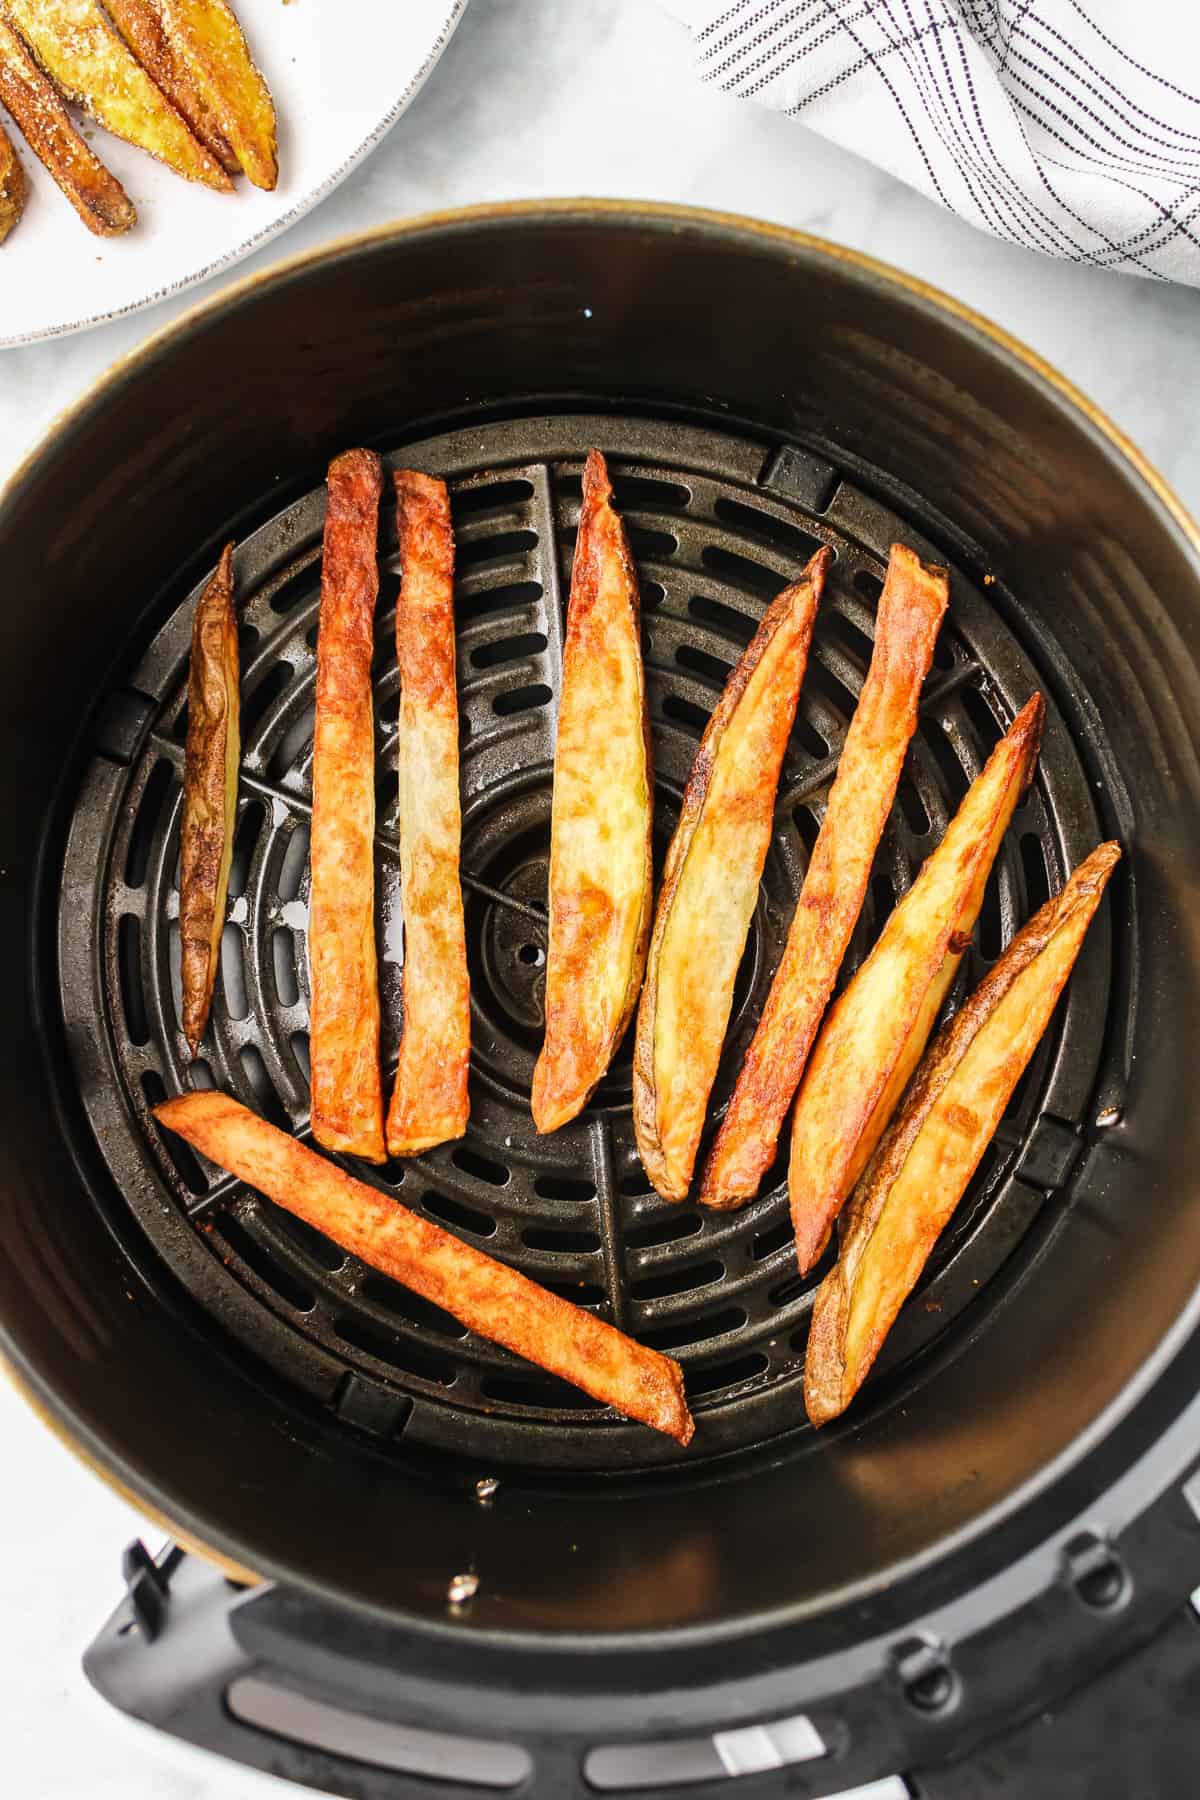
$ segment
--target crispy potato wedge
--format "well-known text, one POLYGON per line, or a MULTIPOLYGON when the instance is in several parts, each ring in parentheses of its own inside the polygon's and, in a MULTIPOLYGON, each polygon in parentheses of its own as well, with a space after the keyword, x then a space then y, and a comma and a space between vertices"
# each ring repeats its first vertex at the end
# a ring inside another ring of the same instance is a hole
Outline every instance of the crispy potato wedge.
POLYGON ((843 1412, 866 1377, 891 1326, 963 1194, 1052 1015, 1121 850, 1111 841, 1095 849, 1066 884, 1025 926, 932 1046, 839 1220, 840 1259, 817 1291, 804 1370, 806 1405, 812 1423, 822 1425, 843 1412))
POLYGON ((21 217, 25 200, 25 181, 23 168, 11 139, 0 124, 0 244, 4 241, 21 217))
POLYGON ((892 545, 884 590, 880 598, 871 663, 847 735, 781 961, 703 1175, 699 1200, 720 1209, 753 1197, 772 1160, 785 1114, 794 1096, 865 897, 874 856, 893 803, 907 749, 916 725, 920 694, 949 597, 946 570, 923 565, 910 548, 892 545))
POLYGON ((214 109, 188 60, 185 47, 169 29, 161 0, 104 0, 105 10, 135 56, 175 108, 179 111, 203 145, 230 176, 239 172, 240 166, 229 142, 222 133, 214 109))
POLYGON ((575 1385, 626 1415, 687 1444, 695 1429, 684 1398, 682 1371, 672 1359, 637 1343, 587 1311, 578 1308, 341 1170, 223 1094, 206 1090, 167 1101, 155 1109, 156 1119, 199 1151, 362 1260, 453 1315, 472 1330, 575 1385))
POLYGON ((136 210, 122 187, 77 132, 57 91, 34 61, 21 38, 6 21, 0 7, 0 98, 35 155, 39 158, 89 230, 99 236, 116 236, 130 229, 136 221, 136 210))
POLYGON ((601 453, 592 449, 587 460, 566 627, 555 753, 549 884, 549 925, 545 991, 546 1035, 533 1077, 532 1113, 538 1132, 551 1132, 578 1115, 608 1068, 634 1012, 645 966, 652 902, 652 771, 640 634, 640 606, 637 576, 601 453))
POLYGON ((728 1021, 734 985, 771 836, 776 789, 804 673, 813 626, 831 553, 824 547, 814 555, 800 579, 775 599, 731 676, 704 733, 685 791, 680 816, 664 869, 638 1017, 633 1074, 633 1110, 637 1145, 646 1171, 660 1196, 675 1200, 686 1197, 728 1021))
POLYGON ((454 546, 447 489, 441 480, 404 469, 394 475, 401 577, 395 628, 401 692, 397 739, 402 906, 404 923, 403 1017, 397 1074, 387 1118, 387 1144, 391 1155, 407 1156, 464 1134, 469 1114, 470 999, 459 863, 461 832, 453 579, 454 546))
POLYGON ((181 941, 182 1017, 184 1036, 194 1058, 206 1027, 219 960, 236 818, 240 755, 238 630, 233 597, 233 544, 226 545, 216 571, 195 605, 191 651, 181 844, 179 919, 181 941))
POLYGON ((311 1114, 313 1135, 323 1146, 378 1162, 385 1161, 381 1072, 379 1058, 380 1015, 374 909, 375 753, 371 674, 374 614, 378 588, 376 549, 383 470, 373 452, 357 449, 336 457, 328 469, 317 657, 310 865, 311 883, 309 930, 311 1114))
POLYGON ((240 166, 254 186, 269 190, 275 188, 278 175, 276 117, 272 97, 250 54, 241 26, 227 0, 104 0, 134 49, 218 160, 232 172, 240 166), (146 50, 156 57, 148 61, 146 50))
POLYGON ((3 0, 4 10, 44 70, 68 100, 76 103, 113 134, 149 152, 185 178, 222 191, 233 191, 230 178, 143 69, 108 20, 98 0, 3 0))
POLYGON ((992 865, 1016 804, 1030 780, 1040 741, 1044 704, 1035 693, 994 751, 965 797, 939 845, 889 919, 874 948, 827 1016, 801 1084, 794 1117, 788 1181, 800 1272, 805 1274, 821 1255, 836 1216, 869 1159, 918 1061, 972 934, 992 865))

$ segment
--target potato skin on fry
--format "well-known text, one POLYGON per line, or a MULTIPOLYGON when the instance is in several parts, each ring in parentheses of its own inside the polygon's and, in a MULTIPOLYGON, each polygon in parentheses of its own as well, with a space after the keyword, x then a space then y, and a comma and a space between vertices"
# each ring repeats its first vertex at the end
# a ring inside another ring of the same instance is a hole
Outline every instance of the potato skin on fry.
POLYGON ((611 503, 612 493, 604 457, 594 449, 587 457, 567 619, 555 753, 550 866, 545 1040, 534 1071, 531 1106, 537 1131, 548 1134, 578 1115, 606 1071, 634 1012, 645 966, 652 902, 652 768, 640 638, 640 605, 637 575, 623 526, 611 503))
POLYGON ((675 1361, 634 1341, 590 1313, 576 1307, 344 1172, 224 1095, 210 1090, 169 1100, 154 1110, 159 1123, 348 1251, 455 1316, 474 1331, 581 1388, 599 1400, 687 1445, 695 1429, 685 1401, 682 1372, 675 1361))
POLYGON ((4 0, 6 12, 46 73, 64 94, 117 136, 147 151, 185 178, 225 192, 233 191, 231 180, 147 74, 109 22, 97 0, 4 0))
POLYGON ((0 125, 0 244, 6 239, 23 214, 26 191, 24 172, 13 143, 0 125))
POLYGON ((184 47, 169 32, 160 0, 105 0, 105 10, 139 62, 191 127, 196 136, 230 176, 239 172, 240 166, 227 139, 223 136, 211 105, 189 66, 184 47))
POLYGON ((995 750, 962 802, 943 839, 889 919, 870 955, 827 1015, 806 1069, 794 1113, 788 1184, 800 1272, 805 1274, 820 1257, 834 1221, 880 1138, 921 1055, 973 931, 991 867, 1018 799, 1030 780, 1040 741, 1044 704, 1035 694, 995 750))
POLYGON ((776 786, 794 716, 816 613, 831 552, 824 547, 816 552, 799 580, 776 597, 730 678, 704 733, 684 794, 680 817, 664 869, 638 1017, 633 1076, 633 1113, 638 1148, 646 1171, 660 1196, 678 1200, 686 1196, 726 1028, 736 972, 743 951, 772 830, 776 786))
POLYGON ((924 566, 912 551, 896 543, 891 550, 885 585, 879 604, 871 665, 848 731, 783 955, 704 1172, 699 1199, 713 1208, 727 1208, 753 1196, 773 1158, 783 1119, 797 1088, 865 897, 874 856, 895 796, 907 748, 916 725, 919 698, 949 597, 945 569, 924 566))
POLYGON ((310 915, 308 940, 311 986, 310 1021, 311 1108, 313 1136, 326 1147, 381 1163, 385 1158, 379 1042, 380 1022, 374 908, 375 750, 371 678, 374 614, 378 588, 376 552, 382 473, 378 457, 361 448, 340 455, 329 465, 322 569, 314 737, 310 915))
POLYGON ((226 545, 216 571, 195 605, 188 694, 188 724, 185 759, 179 914, 181 945, 182 1019, 185 1038, 193 1058, 197 1053, 207 1022, 219 959, 236 817, 240 754, 238 633, 233 598, 233 544, 226 545))
MULTIPOLYGON (((240 165, 253 185, 267 191, 275 188, 278 176, 276 118, 273 101, 264 79, 254 63, 236 15, 225 0, 117 0, 123 6, 134 4, 156 16, 176 73, 187 81, 189 93, 202 110, 207 129, 215 131, 230 153, 234 170, 240 165)), ((192 120, 188 105, 180 108, 192 120)))
POLYGON ((889 1330, 965 1190, 1052 1015, 1121 850, 1112 842, 1099 846, 1077 870, 1061 893, 1048 901, 1018 935, 935 1042, 907 1090, 901 1106, 841 1216, 839 1261, 817 1291, 804 1370, 806 1405, 812 1423, 821 1426, 844 1411, 868 1373, 889 1330))
POLYGON ((402 578, 396 613, 396 648, 402 689, 397 737, 402 900, 405 940, 402 986, 404 1012, 396 1080, 387 1117, 387 1145, 392 1156, 410 1155, 465 1134, 469 1113, 470 999, 460 875, 461 818, 453 583, 454 546, 447 490, 441 480, 403 469, 394 476, 402 578))
POLYGON ((122 187, 75 130, 58 92, 34 61, 22 40, 0 13, 0 98, 35 154, 39 158, 88 229, 97 236, 118 236, 136 224, 136 210, 122 187))

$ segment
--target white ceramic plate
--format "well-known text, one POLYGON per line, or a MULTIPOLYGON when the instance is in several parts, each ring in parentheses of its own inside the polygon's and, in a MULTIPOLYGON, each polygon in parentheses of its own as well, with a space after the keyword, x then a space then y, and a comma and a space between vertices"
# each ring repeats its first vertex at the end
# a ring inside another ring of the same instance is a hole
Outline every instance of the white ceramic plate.
POLYGON ((462 0, 233 0, 250 46, 274 96, 279 124, 279 184, 272 194, 256 190, 241 176, 234 195, 215 193, 181 179, 148 156, 84 122, 94 148, 123 184, 138 209, 138 224, 125 236, 106 240, 91 236, 14 128, 11 133, 28 175, 26 213, 0 250, 0 347, 76 331, 162 299, 238 261, 295 221, 330 191, 396 122, 438 59, 468 1, 462 0))

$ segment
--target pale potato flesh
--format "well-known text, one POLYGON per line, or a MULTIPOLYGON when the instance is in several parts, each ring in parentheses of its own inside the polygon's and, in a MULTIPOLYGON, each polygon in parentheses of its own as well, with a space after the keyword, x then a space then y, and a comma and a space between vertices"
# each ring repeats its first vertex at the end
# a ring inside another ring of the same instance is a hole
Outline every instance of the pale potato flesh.
POLYGON ((375 743, 372 687, 373 628, 378 586, 377 543, 382 471, 375 453, 356 448, 340 455, 329 465, 322 560, 312 772, 311 875, 309 928, 311 1121, 314 1138, 325 1147, 382 1163, 385 1159, 374 897, 375 743))
POLYGON ((0 99, 27 142, 89 230, 97 236, 118 236, 136 224, 136 210, 121 186, 78 133, 57 90, 33 58, 24 42, 6 18, 0 3, 0 99))
POLYGON ((681 1199, 688 1192, 709 1096, 722 1049, 738 965, 743 951, 772 830, 776 789, 797 702, 829 555, 821 550, 800 580, 776 599, 728 683, 699 748, 664 874, 639 1017, 635 1062, 634 1114, 640 1157, 656 1189, 664 1198, 681 1199))
POLYGON ((1015 1085, 1041 1037, 1080 946, 1089 918, 1079 915, 1017 981, 970 1046, 912 1148, 900 1178, 893 1184, 872 1236, 871 1253, 859 1270, 848 1326, 847 1373, 858 1387, 870 1343, 883 1335, 918 1276, 928 1255, 927 1238, 941 1233, 996 1129, 1015 1085))
POLYGON ((270 92, 253 61, 238 19, 226 0, 150 0, 162 21, 164 32, 211 119, 253 185, 270 191, 277 182, 276 114, 270 92))
POLYGON ((23 169, 11 139, 0 125, 0 244, 4 241, 21 217, 25 200, 25 185, 23 169))
POLYGON ((788 690, 797 684, 798 632, 787 626, 778 632, 753 677, 721 746, 705 806, 680 881, 662 943, 655 1039, 655 1061, 662 1149, 670 1170, 690 1174, 720 1053, 735 979, 757 897, 759 879, 772 833, 774 789, 769 772, 773 761, 778 766, 778 720, 788 690))
POLYGON ((3 0, 4 9, 46 72, 65 95, 115 135, 149 152, 185 178, 227 192, 233 188, 227 173, 201 143, 138 62, 108 20, 97 0, 3 0))
POLYGON ((705 1169, 699 1197, 704 1204, 723 1209, 753 1196, 773 1159, 782 1122, 797 1089, 864 900, 877 847, 892 806, 908 746, 917 722, 919 700, 948 598, 947 570, 924 565, 910 548, 893 544, 877 615, 871 663, 848 730, 780 963, 705 1169))
POLYGON ((943 838, 888 921, 873 950, 827 1016, 809 1061, 794 1112, 788 1183, 800 1271, 805 1274, 820 1257, 835 1217, 865 1166, 921 1054, 971 936, 993 862, 1016 805, 1029 780, 1039 744, 1044 706, 1037 694, 1027 704, 970 789, 943 838))
POLYGON ((604 458, 594 450, 588 458, 568 615, 555 752, 550 868, 545 1042, 533 1075, 532 1112, 538 1131, 550 1132, 577 1115, 606 1071, 634 1011, 645 963, 652 893, 652 797, 636 575, 620 520, 614 511, 604 458))
POLYGON ((145 70, 192 128, 198 138, 229 174, 236 174, 240 167, 229 143, 222 134, 212 108, 189 64, 186 46, 167 28, 163 0, 105 0, 106 13, 145 70))
POLYGON ((1121 850, 1110 842, 1092 853, 1060 894, 1047 903, 1016 938, 931 1049, 869 1167, 841 1217, 839 1262, 819 1290, 814 1308, 806 1365, 806 1401, 812 1422, 821 1425, 844 1410, 864 1380, 890 1328, 966 1188, 1053 1013, 1121 850))
POLYGON ((402 580, 395 625, 401 696, 397 740, 402 903, 404 920, 403 1019, 396 1080, 387 1117, 387 1147, 393 1156, 410 1155, 465 1134, 469 1112, 470 1000, 459 862, 461 833, 453 576, 454 548, 448 495, 444 482, 414 470, 400 470, 394 476, 402 580))

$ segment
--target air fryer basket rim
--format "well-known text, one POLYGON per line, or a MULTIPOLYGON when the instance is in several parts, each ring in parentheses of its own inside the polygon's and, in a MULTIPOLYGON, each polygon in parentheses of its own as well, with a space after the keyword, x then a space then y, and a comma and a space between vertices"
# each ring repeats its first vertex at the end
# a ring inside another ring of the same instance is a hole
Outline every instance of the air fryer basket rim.
POLYGON ((433 210, 344 234, 319 246, 284 257, 263 270, 239 278, 191 305, 115 360, 60 412, 0 486, 0 512, 54 440, 68 432, 116 387, 214 317, 233 308, 265 286, 283 283, 292 275, 321 264, 331 264, 379 243, 429 234, 482 230, 524 221, 670 225, 734 239, 744 235, 793 249, 798 256, 844 264, 867 280, 900 291, 911 302, 974 337, 1000 359, 1014 363, 1067 410, 1082 417, 1100 449, 1131 468, 1200 557, 1200 524, 1154 465, 1127 434, 1067 376, 1014 334, 941 288, 868 254, 809 232, 741 214, 674 202, 584 196, 510 201, 433 210))
MULTIPOLYGON (((699 209, 633 202, 568 200, 465 209, 389 224, 288 259, 197 304, 113 367, 51 427, 0 492, 0 518, 47 451, 76 428, 107 397, 221 314, 232 311, 264 287, 285 284, 290 277, 316 265, 330 265, 372 245, 427 234, 483 232, 514 222, 581 222, 598 226, 646 226, 719 237, 730 243, 756 238, 792 251, 799 266, 830 261, 846 266, 861 283, 890 289, 896 297, 967 337, 1025 383, 1032 383, 1084 429, 1097 452, 1137 478, 1167 530, 1185 542, 1192 565, 1200 570, 1200 532, 1179 500, 1142 455, 1101 412, 1043 360, 981 316, 925 284, 858 253, 785 228, 699 209)), ((248 1579, 236 1542, 215 1542, 184 1518, 178 1526, 171 1516, 177 1511, 146 1469, 136 1474, 113 1467, 106 1447, 83 1419, 73 1416, 19 1352, 0 1323, 0 1339, 20 1389, 61 1439, 120 1493, 154 1515, 169 1530, 239 1579, 248 1579)), ((949 1559, 1004 1518, 1013 1515, 1096 1450, 1157 1380, 1200 1320, 1200 1293, 1177 1318, 1140 1371, 1085 1435, 1068 1445, 1016 1494, 939 1547, 939 1555, 949 1559)), ((295 1572, 258 1558, 263 1576, 287 1579, 295 1572)), ((661 1634, 661 1642, 692 1637, 692 1628, 661 1634)), ((900 1580, 930 1561, 921 1556, 910 1569, 896 1565, 900 1580)), ((454 1636, 458 1628, 422 1622, 422 1627, 454 1636)), ((779 1621, 764 1616, 746 1630, 779 1621)), ((488 1632, 494 1643, 504 1642, 505 1632, 488 1632)))

